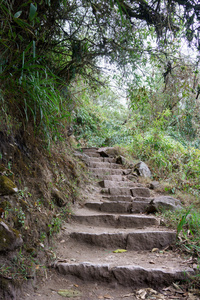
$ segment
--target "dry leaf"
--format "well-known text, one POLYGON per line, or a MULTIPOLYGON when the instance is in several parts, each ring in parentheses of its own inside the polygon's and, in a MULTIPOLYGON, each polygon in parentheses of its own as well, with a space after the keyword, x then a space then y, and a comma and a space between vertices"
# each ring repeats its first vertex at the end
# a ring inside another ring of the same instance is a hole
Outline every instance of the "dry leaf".
POLYGON ((120 253, 127 252, 127 250, 123 249, 118 249, 112 252, 115 253, 120 253))
POLYGON ((158 252, 160 250, 158 248, 154 248, 150 251, 153 252, 158 252))
POLYGON ((59 290, 58 293, 60 296, 67 297, 69 298, 81 296, 81 292, 75 290, 69 289, 61 289, 63 290, 59 290))
POLYGON ((104 298, 107 299, 113 299, 113 297, 109 295, 104 295, 104 298))

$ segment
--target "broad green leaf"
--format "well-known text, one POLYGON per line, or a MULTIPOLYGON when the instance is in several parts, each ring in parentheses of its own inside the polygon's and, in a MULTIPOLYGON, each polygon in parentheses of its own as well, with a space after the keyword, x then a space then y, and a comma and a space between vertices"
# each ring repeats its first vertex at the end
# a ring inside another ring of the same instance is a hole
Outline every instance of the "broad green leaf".
POLYGON ((37 7, 31 3, 30 6, 29 16, 29 20, 32 21, 34 19, 36 15, 37 7))
POLYGON ((19 11, 15 13, 14 18, 19 18, 22 13, 22 11, 19 11))

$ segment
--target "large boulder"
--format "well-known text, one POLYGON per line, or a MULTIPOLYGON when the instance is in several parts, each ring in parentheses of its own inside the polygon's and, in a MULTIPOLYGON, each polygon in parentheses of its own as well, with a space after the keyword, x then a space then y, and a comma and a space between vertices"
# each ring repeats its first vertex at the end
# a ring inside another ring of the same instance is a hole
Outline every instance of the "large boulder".
POLYGON ((146 177, 151 177, 152 175, 150 170, 146 164, 143 162, 141 161, 134 166, 134 171, 136 171, 139 176, 146 177))
POLYGON ((153 213, 161 211, 168 210, 174 211, 178 209, 182 209, 181 203, 179 200, 169 196, 161 196, 154 198, 149 204, 149 205, 147 208, 147 213, 153 213))
POLYGON ((0 220, 0 252, 2 252, 11 251, 21 246, 23 242, 22 238, 19 232, 8 225, 1 219, 0 220))

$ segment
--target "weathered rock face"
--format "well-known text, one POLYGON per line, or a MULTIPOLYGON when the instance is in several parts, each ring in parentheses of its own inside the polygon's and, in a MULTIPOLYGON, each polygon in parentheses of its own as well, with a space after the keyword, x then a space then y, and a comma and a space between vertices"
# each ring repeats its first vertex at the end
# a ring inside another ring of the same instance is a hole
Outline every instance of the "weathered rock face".
POLYGON ((182 208, 181 203, 179 200, 169 196, 161 196, 154 199, 150 202, 148 207, 147 208, 147 213, 152 213, 165 210, 169 210, 174 211, 182 208))
POLYGON ((150 170, 146 164, 144 162, 140 161, 139 163, 134 166, 134 171, 136 171, 139 176, 146 177, 151 177, 152 175, 150 170))
POLYGON ((17 186, 16 186, 12 180, 11 180, 6 176, 2 175, 1 177, 0 175, 0 194, 3 195, 9 195, 17 192, 18 190, 17 186))
POLYGON ((13 250, 21 246, 23 242, 22 238, 18 231, 13 229, 6 224, 1 218, 0 221, 0 252, 12 251, 13 250))

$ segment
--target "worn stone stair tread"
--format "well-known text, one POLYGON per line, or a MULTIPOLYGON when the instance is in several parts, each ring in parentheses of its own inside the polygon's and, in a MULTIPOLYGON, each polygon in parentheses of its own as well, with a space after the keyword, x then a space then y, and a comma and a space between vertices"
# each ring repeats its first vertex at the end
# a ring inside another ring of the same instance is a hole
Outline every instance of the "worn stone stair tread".
POLYGON ((182 280, 187 278, 187 273, 192 273, 191 269, 184 270, 178 269, 165 270, 161 268, 143 268, 137 265, 121 266, 112 267, 108 264, 95 265, 88 262, 80 263, 81 264, 73 263, 74 264, 59 262, 54 265, 62 275, 70 275, 75 276, 85 281, 94 281, 110 283, 115 282, 123 286, 132 286, 132 288, 147 287, 159 288, 163 286, 170 285, 172 282, 182 280))
POLYGON ((120 201, 126 201, 131 202, 135 199, 130 195, 104 195, 103 194, 102 199, 106 199, 108 201, 117 201, 115 202, 120 201))
POLYGON ((92 226, 88 226, 84 224, 80 224, 72 220, 71 219, 70 223, 66 223, 67 225, 68 226, 63 228, 63 235, 67 235, 73 233, 71 232, 76 232, 94 234, 98 235, 106 233, 110 234, 114 234, 118 233, 122 234, 135 233, 141 233, 147 232, 145 233, 154 232, 161 232, 161 233, 165 232, 169 232, 175 234, 176 234, 176 231, 165 227, 163 226, 157 226, 159 225, 149 227, 144 229, 124 228, 108 228, 105 226, 97 226, 99 227, 92 226))
POLYGON ((156 226, 146 227, 145 229, 133 228, 118 228, 103 226, 100 227, 90 226, 83 224, 79 224, 73 221, 67 226, 67 230, 65 230, 65 235, 63 232, 63 237, 67 235, 77 240, 81 243, 86 243, 103 247, 107 248, 110 247, 115 247, 127 249, 138 250, 149 250, 153 248, 157 248, 161 249, 166 247, 166 246, 174 243, 176 238, 176 232, 171 230, 166 230, 165 228, 156 226))
POLYGON ((90 168, 89 166, 88 170, 91 171, 89 172, 95 175, 123 175, 123 171, 124 171, 123 169, 119 169, 105 168, 90 168))
POLYGON ((169 251, 138 251, 138 252, 130 250, 126 252, 120 253, 116 253, 112 252, 118 249, 114 248, 106 249, 102 247, 97 247, 83 244, 81 248, 79 243, 73 240, 68 240, 62 245, 65 247, 65 244, 70 251, 65 253, 65 248, 62 249, 62 251, 59 255, 59 259, 62 263, 62 259, 63 260, 68 263, 80 263, 87 262, 98 265, 105 264, 109 264, 110 267, 115 267, 119 265, 124 266, 135 265, 139 266, 143 268, 152 269, 152 266, 155 270, 156 268, 163 269, 168 269, 170 270, 175 268, 185 270, 187 269, 187 262, 182 259, 180 255, 175 252, 169 251))
POLYGON ((142 228, 144 227, 158 225, 160 224, 159 219, 157 219, 153 216, 142 215, 124 214, 115 214, 111 213, 99 212, 97 213, 96 211, 92 212, 87 210, 88 209, 82 209, 79 213, 72 216, 72 219, 77 222, 81 224, 86 224, 96 226, 106 225, 107 226, 113 226, 119 228, 119 227, 134 228, 138 227, 142 228))
POLYGON ((114 195, 118 196, 122 195, 127 196, 125 195, 130 196, 132 196, 130 187, 112 187, 108 188, 102 188, 101 191, 102 194, 114 195))
MULTIPOLYGON (((112 216, 115 218, 117 218, 121 216, 125 217, 142 218, 151 218, 159 220, 155 215, 149 215, 142 213, 131 214, 123 213, 115 213, 109 212, 111 213, 106 212, 93 210, 89 209, 85 206, 80 208, 78 207, 73 210, 73 213, 72 218, 78 216, 83 216, 87 218, 87 217, 96 216, 112 216)), ((86 202, 89 203, 95 203, 102 204, 102 202, 86 202)), ((122 203, 124 203, 123 201, 122 203)))
MULTIPOLYGON (((90 156, 86 157, 85 156, 85 160, 93 163, 104 162, 115 163, 116 159, 115 158, 103 157, 88 157, 90 156)), ((86 155, 88 154, 86 153, 85 153, 86 155)))
POLYGON ((92 174, 92 176, 96 177, 98 179, 102 180, 104 179, 113 181, 118 180, 116 181, 121 181, 123 180, 125 176, 123 175, 113 175, 97 174, 92 174))
MULTIPOLYGON (((79 242, 73 239, 67 239, 62 243, 63 247, 58 255, 60 261, 64 260, 69 263, 75 262, 80 263, 87 261, 93 264, 100 264, 109 263, 110 266, 124 265, 139 265, 144 268, 165 268, 163 269, 180 268, 185 269, 187 266, 187 261, 184 261, 181 257, 177 252, 158 250, 150 249, 154 251, 146 251, 142 250, 138 251, 128 250, 127 252, 119 253, 112 252, 118 249, 116 248, 110 248, 106 249, 103 247, 94 246, 90 245, 82 244, 81 247, 79 242)), ((60 237, 60 240, 63 240, 63 237, 60 237)))
POLYGON ((144 250, 150 250, 154 248, 163 249, 169 245, 175 243, 176 238, 176 234, 174 232, 154 230, 145 231, 144 229, 139 231, 135 229, 130 232, 122 232, 121 229, 116 233, 112 232, 108 232, 109 227, 106 231, 100 233, 82 232, 79 231, 70 233, 70 237, 75 239, 81 243, 85 243, 97 246, 108 248, 112 247, 121 248, 129 250, 133 250, 137 251, 144 250))
POLYGON ((91 152, 87 151, 88 152, 84 152, 87 156, 92 157, 99 157, 97 158, 101 157, 99 153, 95 152, 91 152))
POLYGON ((148 188, 140 187, 142 186, 126 187, 116 187, 116 186, 114 187, 102 188, 101 191, 101 193, 106 194, 117 196, 123 195, 126 196, 141 197, 146 198, 150 198, 151 194, 150 195, 150 191, 148 188))
POLYGON ((81 248, 78 242, 71 239, 63 243, 62 251, 59 255, 59 260, 54 265, 58 270, 61 273, 65 275, 74 275, 86 281, 97 280, 101 282, 107 281, 108 282, 117 282, 122 285, 132 284, 134 286, 139 284, 139 286, 154 286, 169 284, 184 277, 187 272, 193 273, 192 269, 188 267, 186 262, 176 253, 165 251, 156 252, 148 251, 141 251, 137 252, 133 251, 129 251, 122 253, 113 253, 115 248, 108 249, 82 244, 81 248), (68 250, 65 254, 65 244, 68 250))
POLYGON ((88 164, 89 167, 92 168, 107 168, 118 169, 122 169, 122 166, 118 164, 114 163, 106 162, 97 162, 89 161, 88 164))
POLYGON ((127 195, 104 195, 103 194, 102 199, 104 199, 108 201, 116 201, 114 202, 120 201, 137 202, 145 202, 146 204, 146 205, 151 202, 154 198, 152 197, 134 197, 127 195))
POLYGON ((100 181, 99 182, 100 187, 104 188, 108 188, 123 187, 140 187, 141 185, 142 184, 126 180, 120 181, 104 180, 100 181))
POLYGON ((117 213, 144 213, 146 210, 148 203, 147 201, 133 201, 135 202, 129 201, 111 201, 113 202, 107 201, 103 201, 105 202, 87 202, 86 201, 85 206, 90 209, 98 210, 106 212, 117 213))
POLYGON ((83 146, 82 151, 85 152, 98 152, 96 151, 100 148, 96 147, 86 147, 84 148, 83 146))

